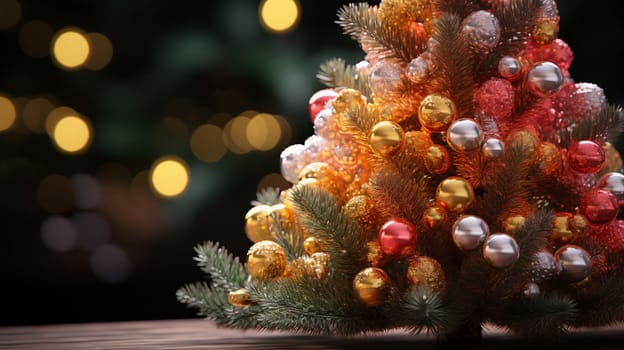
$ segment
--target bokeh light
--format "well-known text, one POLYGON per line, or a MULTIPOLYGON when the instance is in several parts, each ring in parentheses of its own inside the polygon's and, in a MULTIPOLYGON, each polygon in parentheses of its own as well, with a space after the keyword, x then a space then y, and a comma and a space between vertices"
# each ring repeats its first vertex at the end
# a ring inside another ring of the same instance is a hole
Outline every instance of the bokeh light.
POLYGON ((77 235, 76 243, 79 247, 86 250, 92 250, 103 244, 107 243, 110 237, 110 226, 106 219, 100 214, 96 212, 80 212, 73 216, 71 221, 76 229, 77 235))
POLYGON ((256 149, 262 151, 267 151, 275 147, 280 140, 281 134, 281 129, 280 124, 272 115, 265 113, 261 113, 254 116, 247 125, 246 132, 246 136, 249 143, 256 149))
POLYGON ((219 160, 224 156, 226 149, 223 139, 223 132, 218 126, 210 124, 204 124, 197 128, 193 133, 190 140, 190 147, 193 154, 200 160, 206 162, 215 162, 219 160))
POLYGON ((287 189, 293 185, 285 179, 281 174, 277 173, 269 173, 262 178, 259 182, 257 186, 257 193, 264 189, 269 188, 278 188, 281 190, 287 189))
POLYGON ((16 120, 16 115, 17 113, 15 104, 11 101, 8 97, 0 95, 0 132, 7 130, 13 126, 16 120))
POLYGON ((44 133, 46 129, 45 126, 47 117, 54 108, 53 103, 47 99, 42 97, 38 97, 28 100, 25 104, 22 110, 22 117, 25 127, 33 132, 40 133, 44 133))
POLYGON ((67 116, 78 115, 77 111, 69 107, 65 106, 60 106, 50 111, 45 121, 45 129, 47 134, 51 137, 53 137, 54 129, 57 125, 58 121, 67 116))
POLYGON ((41 238, 45 246, 51 250, 57 252, 67 252, 75 247, 77 236, 76 229, 70 220, 62 216, 50 216, 43 221, 40 229, 41 238))
POLYGON ((232 119, 225 125, 224 129, 223 140, 227 148, 232 152, 236 154, 244 154, 250 152, 253 148, 249 142, 246 134, 247 130, 247 126, 250 120, 250 118, 242 114, 232 119))
POLYGON ((78 29, 72 28, 74 29, 64 29, 58 32, 52 43, 52 53, 55 60, 61 67, 68 69, 76 69, 85 64, 90 55, 91 47, 88 38, 83 32, 78 29))
POLYGON ((113 47, 111 42, 108 37, 103 34, 99 33, 90 33, 86 35, 91 46, 91 49, 87 60, 84 64, 86 68, 93 70, 100 70, 106 67, 111 62, 113 55, 113 47))
POLYGON ((20 28, 18 35, 18 40, 21 50, 27 55, 36 58, 46 57, 49 53, 50 49, 50 43, 54 34, 52 27, 46 22, 38 20, 34 20, 26 23, 20 28))
POLYGON ((65 153, 73 154, 80 153, 86 150, 90 144, 92 139, 92 132, 90 124, 86 119, 80 116, 70 115, 62 118, 55 125, 53 133, 53 139, 56 146, 65 153))
POLYGON ((155 161, 150 171, 150 183, 154 191, 159 195, 166 197, 174 197, 183 193, 189 185, 190 176, 187 164, 180 158, 173 156, 165 156, 155 161))
POLYGON ((130 271, 130 260, 126 252, 117 246, 110 244, 106 244, 98 247, 92 254, 90 260, 90 264, 94 274, 101 280, 108 283, 119 283, 126 279, 130 271))
POLYGON ((101 190, 99 185, 93 177, 87 174, 75 174, 70 179, 74 189, 75 203, 76 207, 83 210, 94 209, 99 203, 101 196, 101 190))
POLYGON ((47 212, 57 214, 68 212, 74 207, 74 197, 72 184, 70 182, 66 177, 56 174, 51 174, 44 178, 39 184, 37 190, 37 199, 40 206, 47 212))
POLYGON ((262 25, 267 31, 275 33, 285 33, 295 28, 299 21, 300 17, 300 6, 298 0, 264 0, 260 3, 259 10, 259 18, 262 25))
POLYGON ((4 30, 9 29, 13 27, 18 23, 20 19, 22 14, 22 10, 20 4, 15 0, 0 0, 0 30, 4 30))

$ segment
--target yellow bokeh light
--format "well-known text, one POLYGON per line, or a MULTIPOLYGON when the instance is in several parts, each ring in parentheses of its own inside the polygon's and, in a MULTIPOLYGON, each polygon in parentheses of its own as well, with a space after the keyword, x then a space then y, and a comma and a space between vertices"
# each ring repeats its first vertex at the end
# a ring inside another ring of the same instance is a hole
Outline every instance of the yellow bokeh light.
MULTIPOLYGON (((45 132, 45 127, 46 119, 50 112, 53 110, 54 106, 51 101, 43 97, 39 97, 30 100, 25 104, 22 110, 22 114, 24 125, 31 131, 39 133, 45 132)), ((58 120, 58 118, 50 127, 50 131, 58 120)))
POLYGON ((236 154, 244 154, 254 149, 248 141, 246 134, 247 126, 250 120, 250 118, 240 115, 228 121, 224 128, 223 140, 227 148, 232 152, 236 154))
POLYGON ((87 35, 88 41, 91 45, 90 53, 88 59, 85 63, 85 67, 92 70, 100 70, 104 68, 109 64, 112 59, 113 55, 113 47, 111 41, 104 34, 98 33, 90 33, 87 35))
POLYGON ((154 163, 150 171, 150 183, 156 194, 166 197, 174 197, 183 193, 189 185, 190 177, 188 167, 182 159, 174 156, 167 156, 157 159, 154 163))
POLYGON ((53 140, 57 147, 63 152, 73 154, 82 152, 87 149, 91 142, 92 136, 91 126, 87 120, 79 116, 74 115, 70 115, 61 118, 54 127, 52 135, 53 140))
POLYGON ((59 34, 54 39, 52 45, 52 53, 54 58, 58 64, 65 68, 74 69, 81 67, 86 62, 89 57, 91 49, 87 36, 77 29, 67 29, 59 32, 59 34))
POLYGON ((251 146, 258 150, 267 151, 275 147, 279 142, 281 135, 281 129, 280 124, 272 115, 265 113, 261 113, 254 116, 247 125, 246 130, 246 137, 251 146))
POLYGON ((300 6, 298 0, 264 0, 260 3, 259 10, 259 16, 260 22, 267 31, 278 33, 285 33, 295 28, 299 21, 300 17, 300 6))
POLYGON ((192 153, 200 160, 206 162, 215 162, 222 158, 226 151, 225 145, 223 141, 223 133, 221 129, 215 125, 209 124, 205 124, 196 129, 191 136, 190 145, 192 153))
POLYGON ((73 109, 69 107, 65 106, 61 106, 52 110, 48 115, 45 122, 45 129, 49 136, 53 138, 54 129, 60 119, 67 116, 78 115, 78 113, 73 109))
POLYGON ((13 126, 15 122, 16 118, 16 108, 13 102, 8 98, 4 96, 0 95, 0 132, 7 130, 13 126))

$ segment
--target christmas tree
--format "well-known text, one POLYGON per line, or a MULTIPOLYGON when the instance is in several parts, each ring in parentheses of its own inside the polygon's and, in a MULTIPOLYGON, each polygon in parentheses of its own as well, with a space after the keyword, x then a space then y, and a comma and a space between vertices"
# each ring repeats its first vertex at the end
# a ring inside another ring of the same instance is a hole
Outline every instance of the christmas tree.
POLYGON ((178 299, 220 325, 228 327, 291 330, 309 334, 352 334, 403 328, 414 332, 431 331, 443 337, 477 339, 486 321, 526 336, 553 336, 574 327, 597 326, 624 320, 624 222, 617 218, 624 199, 624 181, 621 158, 610 142, 622 131, 623 110, 607 104, 602 88, 590 83, 575 83, 568 72, 574 55, 568 45, 557 37, 559 16, 554 0, 382 0, 379 6, 353 4, 340 8, 338 24, 365 50, 365 60, 353 66, 335 58, 322 65, 317 78, 328 87, 311 96, 309 107, 315 133, 302 144, 289 146, 281 155, 282 175, 294 185, 287 190, 263 190, 246 216, 246 234, 252 242, 245 265, 217 243, 208 242, 196 248, 198 265, 210 276, 209 282, 192 284, 178 290, 178 299))

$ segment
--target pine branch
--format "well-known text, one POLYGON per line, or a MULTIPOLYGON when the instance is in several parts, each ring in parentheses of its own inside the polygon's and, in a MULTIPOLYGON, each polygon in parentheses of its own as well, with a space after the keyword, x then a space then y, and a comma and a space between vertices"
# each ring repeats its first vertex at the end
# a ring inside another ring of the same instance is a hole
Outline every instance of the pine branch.
POLYGON ((273 236, 278 244, 283 247, 289 261, 291 261, 303 255, 303 249, 304 235, 301 228, 298 223, 293 220, 282 220, 279 213, 272 213, 275 230, 273 236))
POLYGON ((397 58, 407 63, 422 53, 426 48, 426 42, 424 38, 412 36, 401 28, 397 28, 387 23, 382 23, 377 14, 377 7, 372 7, 365 3, 344 5, 338 12, 338 19, 337 23, 343 28, 343 32, 359 42, 370 52, 374 52, 378 54, 380 58, 397 58))
POLYGON ((555 293, 540 295, 527 299, 519 297, 517 301, 510 303, 510 307, 509 314, 512 319, 510 326, 511 330, 522 335, 532 337, 550 337, 564 334, 566 326, 576 318, 578 311, 576 302, 568 297, 555 293))
MULTIPOLYGON (((351 130, 355 141, 366 148, 370 150, 370 135, 375 124, 381 120, 379 113, 373 111, 366 106, 357 105, 353 108, 347 109, 344 113, 346 120, 346 127, 351 130)), ((371 151, 371 156, 375 156, 374 155, 371 151)))
POLYGON ((198 266, 211 277, 211 286, 218 291, 222 291, 229 292, 243 287, 248 276, 245 266, 241 264, 238 257, 235 257, 217 243, 209 241, 194 248, 197 255, 194 259, 198 262, 198 266))
POLYGON ((573 142, 583 140, 595 140, 601 143, 607 141, 614 141, 624 130, 624 110, 619 106, 607 106, 600 111, 594 118, 588 118, 581 121, 577 124, 573 125, 568 128, 557 131, 558 144, 562 147, 569 148, 573 142))
POLYGON ((343 59, 339 58, 334 58, 327 61, 319 67, 320 69, 316 76, 320 82, 329 87, 334 88, 338 87, 347 88, 351 88, 359 91, 364 96, 370 99, 371 93, 368 75, 359 73, 356 67, 352 65, 347 65, 343 59))
POLYGON ((397 302, 391 304, 384 310, 387 318, 396 322, 396 327, 409 327, 413 333, 422 333, 423 331, 436 333, 447 326, 445 304, 443 298, 423 286, 418 286, 399 298, 397 302))

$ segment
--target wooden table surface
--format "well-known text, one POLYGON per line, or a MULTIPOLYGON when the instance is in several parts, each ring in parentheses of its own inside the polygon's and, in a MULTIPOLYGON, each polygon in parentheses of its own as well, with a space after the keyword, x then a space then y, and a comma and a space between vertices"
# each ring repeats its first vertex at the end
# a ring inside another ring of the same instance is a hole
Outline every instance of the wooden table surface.
MULTIPOLYGON (((285 333, 272 333, 252 331, 243 331, 219 328, 209 321, 198 319, 176 320, 55 325, 37 326, 0 327, 0 349, 380 349, 392 350, 407 349, 414 350, 440 348, 434 336, 428 335, 411 336, 398 331, 373 336, 337 337, 304 336, 285 333)), ((573 332, 568 338, 560 340, 552 349, 624 349, 624 326, 573 332)), ((519 349, 526 350, 537 345, 507 334, 500 329, 486 328, 482 342, 478 349, 519 349)), ((478 348, 473 346, 447 346, 444 348, 478 348)))

